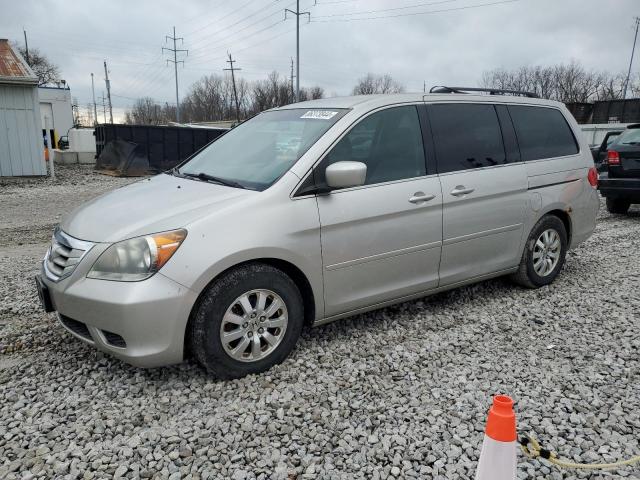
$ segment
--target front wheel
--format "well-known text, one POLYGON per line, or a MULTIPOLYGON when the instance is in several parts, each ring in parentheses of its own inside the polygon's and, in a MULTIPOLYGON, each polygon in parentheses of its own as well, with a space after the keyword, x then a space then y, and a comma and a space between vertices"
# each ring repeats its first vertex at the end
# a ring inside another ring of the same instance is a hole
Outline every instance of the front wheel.
POLYGON ((630 207, 630 202, 626 201, 622 199, 616 199, 606 198, 606 207, 609 212, 613 214, 626 214, 630 207))
POLYGON ((564 263, 567 249, 567 232, 564 224, 558 217, 551 215, 546 215, 539 220, 532 230, 527 240, 518 270, 512 277, 515 282, 527 288, 538 288, 551 283, 558 275, 564 263))
POLYGON ((210 372, 222 379, 240 378, 248 374, 262 372, 283 361, 293 349, 302 330, 304 313, 302 297, 296 285, 284 272, 265 264, 248 264, 226 273, 210 285, 204 293, 192 321, 190 336, 191 350, 198 361, 210 372))

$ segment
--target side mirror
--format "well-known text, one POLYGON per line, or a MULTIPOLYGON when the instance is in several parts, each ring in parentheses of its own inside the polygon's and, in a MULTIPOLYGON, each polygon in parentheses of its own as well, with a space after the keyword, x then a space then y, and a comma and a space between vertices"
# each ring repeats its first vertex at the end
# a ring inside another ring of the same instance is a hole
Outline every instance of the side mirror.
POLYGON ((339 161, 328 166, 325 171, 325 176, 327 185, 332 188, 345 188, 363 185, 366 179, 367 165, 361 162, 351 161, 339 161))

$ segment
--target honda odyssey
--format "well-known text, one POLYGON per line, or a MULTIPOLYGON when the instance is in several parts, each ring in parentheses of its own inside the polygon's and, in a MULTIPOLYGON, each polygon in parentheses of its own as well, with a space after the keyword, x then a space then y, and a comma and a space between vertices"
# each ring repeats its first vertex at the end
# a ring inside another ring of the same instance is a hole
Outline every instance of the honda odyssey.
POLYGON ((549 285, 563 268, 566 252, 592 235, 599 204, 596 173, 590 150, 576 123, 562 104, 515 92, 469 92, 474 89, 442 88, 431 94, 374 95, 315 100, 266 111, 232 129, 173 170, 107 193, 77 208, 57 226, 36 281, 44 309, 57 312, 60 323, 77 338, 136 366, 151 367, 179 362, 191 355, 218 378, 234 378, 265 370, 284 360, 294 347, 304 325, 318 324, 505 274, 527 288, 549 285))

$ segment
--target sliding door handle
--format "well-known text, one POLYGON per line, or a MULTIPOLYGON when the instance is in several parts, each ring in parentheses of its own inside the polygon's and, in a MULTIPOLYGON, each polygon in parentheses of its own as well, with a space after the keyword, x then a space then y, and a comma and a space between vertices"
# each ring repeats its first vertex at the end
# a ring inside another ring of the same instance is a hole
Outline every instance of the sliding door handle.
POLYGON ((451 195, 456 196, 462 196, 474 192, 474 188, 466 188, 466 187, 462 185, 457 185, 450 193, 451 195))

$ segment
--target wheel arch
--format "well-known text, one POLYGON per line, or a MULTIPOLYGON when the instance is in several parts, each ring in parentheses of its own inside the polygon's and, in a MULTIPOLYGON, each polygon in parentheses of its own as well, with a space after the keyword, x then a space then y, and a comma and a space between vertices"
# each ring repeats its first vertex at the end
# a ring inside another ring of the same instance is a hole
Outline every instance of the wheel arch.
POLYGON ((548 211, 542 216, 546 215, 550 215, 555 216, 560 219, 563 223, 565 227, 567 235, 567 247, 571 246, 572 236, 572 221, 570 213, 571 209, 570 208, 566 209, 555 208, 548 211))
POLYGON ((228 272, 243 266, 251 264, 263 264, 271 266, 287 274, 293 281, 300 291, 303 300, 304 314, 304 325, 309 326, 314 323, 316 314, 316 299, 313 289, 309 280, 302 270, 294 264, 286 260, 270 257, 257 258, 240 262, 226 268, 213 277, 200 291, 197 298, 192 307, 185 328, 183 356, 186 358, 190 356, 190 335, 192 322, 195 314, 200 305, 203 296, 206 291, 215 281, 228 272))

